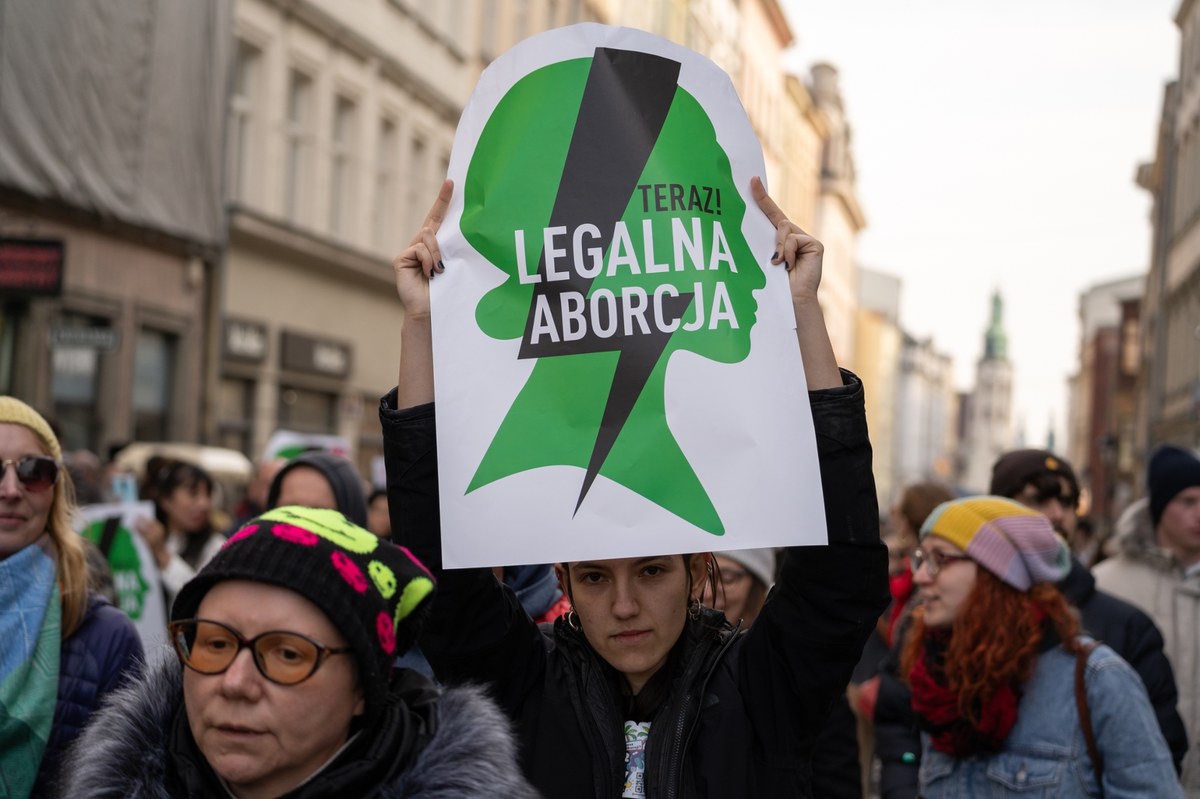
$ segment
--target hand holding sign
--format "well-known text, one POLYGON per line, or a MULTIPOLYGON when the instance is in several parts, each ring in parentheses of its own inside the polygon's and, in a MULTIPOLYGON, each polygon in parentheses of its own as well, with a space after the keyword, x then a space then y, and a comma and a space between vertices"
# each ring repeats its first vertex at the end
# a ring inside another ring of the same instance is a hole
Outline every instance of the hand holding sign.
POLYGON ((789 273, 789 284, 796 321, 797 338, 805 360, 805 372, 809 390, 837 387, 842 384, 840 373, 824 321, 817 294, 821 278, 824 246, 790 220, 768 195, 760 179, 756 177, 751 180, 751 191, 760 208, 776 229, 774 253, 771 262, 777 264, 784 263, 789 273))
POLYGON ((428 281, 435 273, 444 271, 440 247, 436 237, 449 205, 453 188, 453 181, 446 180, 421 227, 405 250, 393 260, 393 266, 398 294, 409 317, 419 318, 429 316, 429 296, 428 281))

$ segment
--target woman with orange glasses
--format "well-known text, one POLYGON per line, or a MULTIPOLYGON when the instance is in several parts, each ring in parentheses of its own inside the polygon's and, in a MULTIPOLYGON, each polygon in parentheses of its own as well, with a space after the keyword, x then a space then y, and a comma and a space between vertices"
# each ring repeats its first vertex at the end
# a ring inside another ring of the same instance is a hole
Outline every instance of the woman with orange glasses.
POLYGON ((413 644, 435 590, 431 576, 407 551, 382 540, 335 511, 291 506, 274 509, 244 525, 178 595, 171 610, 170 637, 177 657, 153 663, 145 680, 117 692, 77 743, 63 796, 186 797, 231 795, 240 799, 338 797, 481 797, 534 795, 519 773, 507 722, 478 688, 439 690, 417 672, 394 668, 395 659, 413 644))

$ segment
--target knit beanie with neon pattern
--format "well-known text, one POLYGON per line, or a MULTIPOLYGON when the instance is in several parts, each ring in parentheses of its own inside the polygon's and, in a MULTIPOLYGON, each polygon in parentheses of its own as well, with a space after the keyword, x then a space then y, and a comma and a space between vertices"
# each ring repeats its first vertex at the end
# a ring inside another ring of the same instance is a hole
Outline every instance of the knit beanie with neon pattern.
POLYGON ((242 526, 179 593, 171 610, 171 621, 194 618, 203 597, 216 583, 227 580, 248 580, 276 585, 295 591, 319 607, 343 634, 353 650, 361 678, 368 720, 384 704, 394 659, 415 644, 436 589, 432 575, 407 549, 383 540, 349 521, 339 511, 288 506, 270 510, 242 526))

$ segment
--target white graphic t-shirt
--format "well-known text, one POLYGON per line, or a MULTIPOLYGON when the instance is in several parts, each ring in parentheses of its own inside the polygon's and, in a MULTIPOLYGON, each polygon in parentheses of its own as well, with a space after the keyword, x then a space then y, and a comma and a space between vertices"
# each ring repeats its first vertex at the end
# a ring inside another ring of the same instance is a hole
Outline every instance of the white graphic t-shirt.
POLYGON ((622 799, 646 799, 645 775, 646 766, 645 759, 645 749, 651 724, 647 722, 625 721, 624 726, 624 734, 626 751, 625 760, 625 768, 626 776, 622 799))

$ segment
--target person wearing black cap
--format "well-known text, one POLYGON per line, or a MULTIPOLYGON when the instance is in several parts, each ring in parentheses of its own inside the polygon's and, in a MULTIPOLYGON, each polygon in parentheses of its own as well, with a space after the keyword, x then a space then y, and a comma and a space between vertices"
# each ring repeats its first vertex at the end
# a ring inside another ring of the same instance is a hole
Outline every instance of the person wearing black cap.
MULTIPOLYGON (((1070 572, 1055 585, 1073 606, 1079 610, 1084 631, 1107 644, 1135 669, 1147 689, 1159 726, 1168 744, 1177 772, 1187 751, 1188 737, 1177 707, 1179 697, 1172 665, 1165 654, 1163 635, 1153 619, 1136 606, 1096 587, 1097 580, 1076 556, 1072 555, 1070 572)), ((994 464, 990 493, 1010 498, 1045 515, 1062 538, 1069 542, 1076 525, 1076 509, 1080 491, 1074 471, 1069 462, 1046 450, 1023 449, 1006 452, 994 464)))
POLYGON ((393 669, 393 660, 414 643, 436 591, 431 574, 406 550, 389 544, 332 510, 282 506, 246 523, 179 594, 172 608, 169 635, 176 654, 148 665, 146 677, 114 693, 71 751, 62 796, 182 797, 231 796, 246 799, 333 797, 477 797, 537 795, 521 775, 508 721, 478 688, 439 689, 414 672, 393 669))
POLYGON ((325 451, 311 451, 291 459, 277 472, 268 492, 267 509, 288 505, 338 510, 357 526, 368 526, 368 514, 364 482, 353 465, 346 459, 325 451))
POLYGON ((1164 634, 1166 655, 1173 666, 1179 689, 1179 708, 1193 746, 1183 762, 1183 782, 1190 795, 1200 795, 1200 731, 1200 587, 1200 459, 1191 451, 1165 444, 1152 453, 1147 467, 1147 497, 1128 506, 1116 525, 1116 554, 1094 568, 1097 585, 1146 611, 1155 621, 1164 634))

